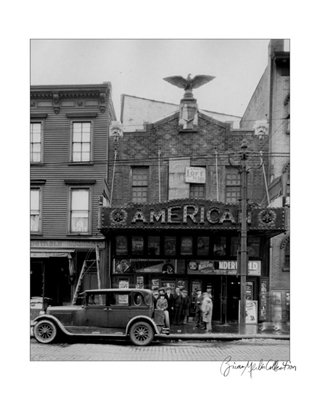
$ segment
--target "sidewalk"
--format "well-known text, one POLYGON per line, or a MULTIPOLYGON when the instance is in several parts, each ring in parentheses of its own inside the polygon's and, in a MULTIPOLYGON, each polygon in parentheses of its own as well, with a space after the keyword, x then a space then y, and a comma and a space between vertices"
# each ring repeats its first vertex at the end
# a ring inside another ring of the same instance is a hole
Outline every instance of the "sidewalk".
POLYGON ((172 325, 170 328, 170 335, 166 338, 171 339, 198 340, 226 340, 249 339, 257 338, 264 339, 275 339, 290 340, 290 325, 286 324, 282 324, 281 330, 274 330, 273 325, 271 324, 267 325, 263 331, 263 324, 245 325, 244 329, 241 329, 237 323, 233 323, 221 324, 217 322, 212 324, 212 333, 207 333, 203 330, 201 328, 195 327, 195 322, 189 322, 185 325, 172 325))

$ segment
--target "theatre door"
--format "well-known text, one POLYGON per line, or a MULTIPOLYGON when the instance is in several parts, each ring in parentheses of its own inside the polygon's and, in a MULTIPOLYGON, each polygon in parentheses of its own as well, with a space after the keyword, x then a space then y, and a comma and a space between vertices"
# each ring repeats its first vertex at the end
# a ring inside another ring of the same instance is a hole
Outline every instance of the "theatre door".
POLYGON ((225 276, 211 276, 203 277, 201 281, 201 285, 202 291, 206 291, 212 294, 213 298, 213 320, 221 323, 232 322, 238 322, 238 315, 240 295, 240 278, 233 276, 225 276))

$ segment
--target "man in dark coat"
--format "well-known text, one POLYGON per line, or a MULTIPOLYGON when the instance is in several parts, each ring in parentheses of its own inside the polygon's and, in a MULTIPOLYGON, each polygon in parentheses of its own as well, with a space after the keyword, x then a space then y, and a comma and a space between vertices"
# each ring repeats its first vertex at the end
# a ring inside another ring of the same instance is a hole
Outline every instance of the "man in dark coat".
POLYGON ((166 290, 165 298, 167 299, 168 305, 168 309, 170 321, 173 321, 174 307, 174 299, 173 295, 171 291, 171 288, 168 287, 166 290))
POLYGON ((196 327, 203 327, 202 314, 201 308, 202 302, 202 291, 199 289, 197 292, 195 300, 195 311, 196 327))
POLYGON ((190 299, 186 290, 183 290, 182 293, 183 298, 182 305, 182 323, 185 324, 188 322, 190 305, 190 299))
POLYGON ((181 323, 182 304, 183 301, 182 296, 182 295, 179 288, 176 288, 176 290, 174 296, 174 309, 173 324, 178 325, 182 324, 181 323))

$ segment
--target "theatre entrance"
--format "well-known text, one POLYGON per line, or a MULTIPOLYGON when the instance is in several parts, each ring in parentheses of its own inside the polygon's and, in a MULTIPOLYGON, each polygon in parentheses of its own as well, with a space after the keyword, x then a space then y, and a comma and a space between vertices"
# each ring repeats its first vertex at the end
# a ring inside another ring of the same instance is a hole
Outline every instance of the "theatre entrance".
POLYGON ((219 322, 223 324, 229 322, 238 322, 238 315, 240 295, 240 279, 235 276, 226 276, 215 276, 202 278, 202 290, 207 292, 212 293, 213 299, 213 321, 219 322))

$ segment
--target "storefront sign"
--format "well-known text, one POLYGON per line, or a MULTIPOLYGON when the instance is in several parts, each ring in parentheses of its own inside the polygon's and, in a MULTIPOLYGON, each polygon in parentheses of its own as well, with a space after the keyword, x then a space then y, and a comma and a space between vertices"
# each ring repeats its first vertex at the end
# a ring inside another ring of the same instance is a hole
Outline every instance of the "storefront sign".
POLYGON ((206 183, 206 169, 201 167, 188 167, 186 168, 185 181, 187 183, 197 183, 202 184, 206 183))
MULTIPOLYGON (((215 260, 211 261, 203 260, 190 260, 188 263, 188 274, 205 274, 228 275, 237 275, 237 261, 227 261, 215 260)), ((248 275, 252 275, 259 276, 261 275, 261 261, 248 261, 248 275)))
POLYGON ((113 269, 115 274, 132 273, 154 273, 169 274, 173 274, 177 272, 177 260, 168 259, 164 260, 159 259, 155 260, 149 259, 124 259, 120 260, 114 259, 113 262, 113 269))
POLYGON ((136 288, 138 288, 143 289, 144 287, 144 277, 142 276, 137 276, 136 281, 136 288))
MULTIPOLYGON (((115 208, 101 207, 101 230, 130 228, 165 229, 169 227, 174 228, 193 229, 198 227, 212 229, 239 229, 239 208, 237 204, 226 204, 214 202, 207 200, 193 200, 189 203, 184 200, 169 200, 171 201, 155 204, 140 204, 135 206, 120 208, 115 208)), ((285 229, 285 214, 283 208, 268 208, 264 209, 259 208, 248 211, 248 230, 276 230, 281 231, 285 229)))

